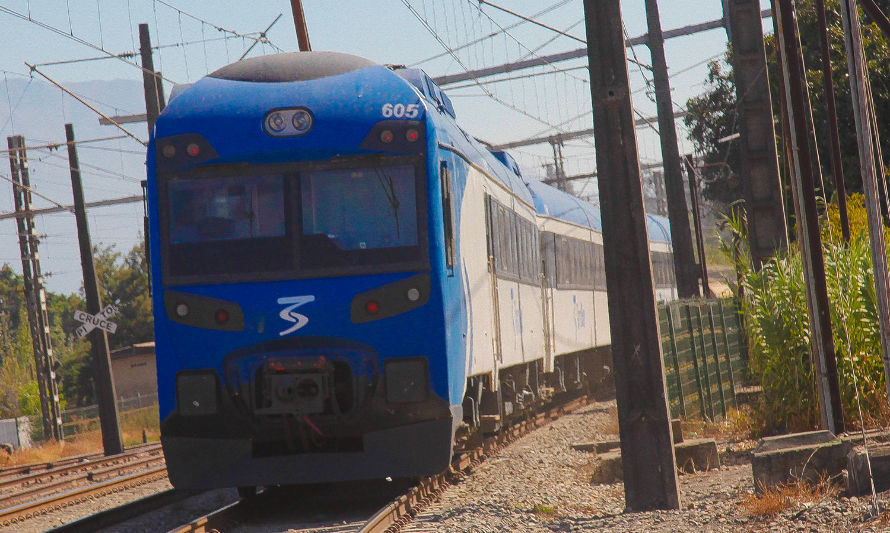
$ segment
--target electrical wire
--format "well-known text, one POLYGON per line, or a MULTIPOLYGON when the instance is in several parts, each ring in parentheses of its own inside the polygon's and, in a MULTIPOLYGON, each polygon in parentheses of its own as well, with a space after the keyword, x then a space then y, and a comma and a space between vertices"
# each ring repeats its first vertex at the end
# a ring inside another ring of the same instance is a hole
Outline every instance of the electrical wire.
POLYGON ((116 58, 125 63, 153 75, 159 76, 166 81, 172 83, 176 82, 160 75, 152 72, 133 62, 126 60, 125 58, 119 57, 103 48, 72 34, 67 33, 51 25, 32 18, 28 15, 25 15, 4 6, 0 6, 0 13, 5 13, 37 25, 42 28, 72 40, 84 46, 94 49, 111 57, 116 58))

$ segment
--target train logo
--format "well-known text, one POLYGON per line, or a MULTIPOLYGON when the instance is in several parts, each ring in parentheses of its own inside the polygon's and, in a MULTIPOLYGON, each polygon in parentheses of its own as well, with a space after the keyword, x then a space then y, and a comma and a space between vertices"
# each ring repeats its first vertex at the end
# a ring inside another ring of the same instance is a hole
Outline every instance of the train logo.
POLYGON ((309 318, 302 314, 295 312, 295 309, 305 304, 315 301, 315 295, 304 295, 300 296, 284 297, 278 299, 277 303, 281 305, 288 305, 280 311, 279 316, 284 320, 293 323, 291 327, 279 333, 279 336, 284 336, 294 332, 302 328, 309 322, 309 318))

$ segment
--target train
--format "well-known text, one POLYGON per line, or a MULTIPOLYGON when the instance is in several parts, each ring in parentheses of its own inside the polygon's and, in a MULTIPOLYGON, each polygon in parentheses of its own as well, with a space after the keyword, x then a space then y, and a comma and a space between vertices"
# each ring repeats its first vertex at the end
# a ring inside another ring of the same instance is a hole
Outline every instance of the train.
MULTIPOLYGON (((447 470, 457 441, 492 432, 556 394, 596 386, 608 376, 610 340, 599 209, 543 183, 524 179, 516 161, 508 153, 491 149, 460 128, 450 99, 423 70, 383 65, 349 54, 319 51, 276 54, 242 60, 221 68, 189 86, 176 88, 153 128, 147 154, 149 235, 161 435, 170 480, 176 488, 237 487, 247 495, 260 486, 423 476, 447 470)), ((648 215, 654 283, 661 299, 676 297, 667 220, 648 215)))

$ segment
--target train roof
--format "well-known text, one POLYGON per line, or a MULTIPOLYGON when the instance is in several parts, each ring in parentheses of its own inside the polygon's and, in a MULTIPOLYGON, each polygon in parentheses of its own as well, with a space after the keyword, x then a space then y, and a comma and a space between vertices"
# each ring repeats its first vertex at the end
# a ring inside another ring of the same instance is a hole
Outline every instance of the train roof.
POLYGON ((531 181, 527 186, 532 196, 536 210, 539 214, 570 222, 602 232, 601 216, 598 208, 558 189, 538 181, 531 181))
MULTIPOLYGON (((531 181, 527 186, 532 196, 536 210, 540 215, 547 216, 573 223, 598 231, 602 231, 601 214, 599 208, 574 196, 539 181, 531 181)), ((647 213, 647 227, 648 237, 651 242, 658 242, 671 243, 670 224, 667 218, 647 213)))
POLYGON ((293 52, 260 56, 246 59, 225 66, 207 75, 210 77, 234 81, 261 82, 269 83, 307 81, 338 75, 376 65, 373 61, 354 55, 336 52, 319 51, 311 53, 293 52))

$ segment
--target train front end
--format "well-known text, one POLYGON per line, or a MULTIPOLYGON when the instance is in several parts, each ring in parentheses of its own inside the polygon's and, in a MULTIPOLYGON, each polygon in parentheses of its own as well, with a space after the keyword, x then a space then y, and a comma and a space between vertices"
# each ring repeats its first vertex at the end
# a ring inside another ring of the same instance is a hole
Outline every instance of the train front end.
POLYGON ((424 475, 447 469, 460 400, 446 364, 439 268, 441 252, 431 237, 435 226, 425 154, 430 141, 423 102, 409 85, 387 68, 346 54, 314 52, 260 57, 236 63, 207 76, 174 98, 156 122, 148 154, 151 257, 162 440, 170 479, 177 488, 249 486, 424 475))

